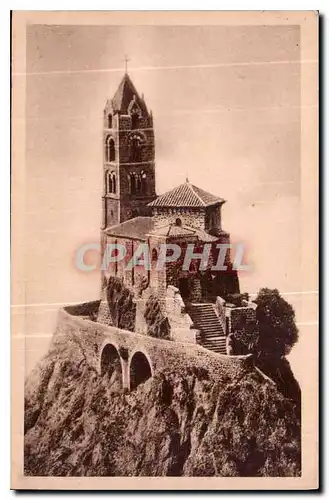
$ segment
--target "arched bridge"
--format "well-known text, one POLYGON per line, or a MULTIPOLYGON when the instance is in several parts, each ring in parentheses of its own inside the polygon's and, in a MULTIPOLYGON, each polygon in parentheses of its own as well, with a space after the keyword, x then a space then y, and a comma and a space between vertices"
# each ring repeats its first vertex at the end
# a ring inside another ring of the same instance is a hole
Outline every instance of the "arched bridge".
POLYGON ((116 370, 121 376, 120 378, 122 387, 132 391, 134 389, 139 385, 154 375, 154 371, 151 360, 148 354, 144 351, 143 347, 137 347, 130 352, 125 348, 120 347, 114 342, 110 338, 106 338, 103 343, 100 349, 98 372, 103 375, 107 372, 111 376, 112 372, 116 370))
POLYGON ((72 342, 78 344, 89 365, 101 375, 108 373, 110 377, 114 370, 120 374, 120 383, 124 389, 133 390, 141 383, 159 372, 173 372, 186 376, 187 371, 198 369, 206 370, 210 379, 219 380, 225 371, 225 377, 232 375, 236 376, 239 371, 254 370, 252 355, 242 356, 230 356, 217 354, 196 344, 158 339, 109 326, 104 325, 89 319, 93 310, 98 308, 99 301, 73 306, 69 306, 60 310, 56 330, 54 334, 53 343, 65 343, 72 342))

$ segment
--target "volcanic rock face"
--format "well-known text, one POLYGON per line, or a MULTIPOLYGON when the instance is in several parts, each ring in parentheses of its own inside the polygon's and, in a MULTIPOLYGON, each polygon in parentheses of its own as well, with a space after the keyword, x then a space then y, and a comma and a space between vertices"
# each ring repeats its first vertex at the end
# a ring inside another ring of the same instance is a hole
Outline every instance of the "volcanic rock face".
POLYGON ((88 365, 78 344, 65 346, 53 346, 46 357, 39 363, 26 382, 25 397, 25 474, 43 476, 294 476, 300 475, 300 426, 298 406, 279 392, 274 384, 269 383, 255 371, 214 384, 209 378, 207 370, 187 370, 185 377, 167 370, 147 380, 129 393, 122 390, 120 369, 115 365, 101 377, 88 365))

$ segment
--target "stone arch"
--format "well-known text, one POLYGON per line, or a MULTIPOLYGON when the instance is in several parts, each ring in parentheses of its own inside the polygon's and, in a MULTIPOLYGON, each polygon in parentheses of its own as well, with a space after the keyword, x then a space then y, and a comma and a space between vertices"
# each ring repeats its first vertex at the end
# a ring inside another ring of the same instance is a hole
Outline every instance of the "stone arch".
POLYGON ((132 132, 128 137, 129 153, 129 157, 131 162, 140 162, 142 159, 142 151, 143 147, 146 143, 146 138, 145 134, 140 131, 136 132, 132 132))
POLYGON ((116 344, 105 339, 100 350, 99 367, 99 371, 100 375, 105 376, 107 373, 110 383, 116 385, 118 389, 122 389, 125 385, 125 369, 124 362, 120 356, 120 352, 116 344))
POLYGON ((150 359, 148 355, 144 350, 140 349, 136 349, 133 353, 130 358, 129 365, 129 382, 130 390, 134 390, 142 383, 143 383, 151 377, 152 377, 154 373, 152 364, 150 359))

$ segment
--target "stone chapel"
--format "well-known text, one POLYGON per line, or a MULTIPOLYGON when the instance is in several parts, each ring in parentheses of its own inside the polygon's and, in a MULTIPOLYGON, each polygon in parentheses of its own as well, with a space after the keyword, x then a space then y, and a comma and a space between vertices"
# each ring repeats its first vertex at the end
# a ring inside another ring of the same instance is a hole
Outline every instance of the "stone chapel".
MULTIPOLYGON (((178 290, 193 319, 192 304, 210 304, 220 297, 224 304, 227 296, 240 293, 237 273, 232 267, 229 251, 226 258, 227 271, 212 271, 211 269, 218 256, 217 243, 230 243, 230 235, 223 229, 221 212, 225 199, 207 192, 188 181, 159 196, 156 195, 155 174, 155 138, 152 112, 148 109, 143 95, 139 95, 130 77, 126 71, 113 98, 106 102, 103 118, 103 179, 101 245, 103 254, 107 244, 123 244, 126 248, 126 256, 124 260, 111 264, 102 277, 112 275, 119 277, 131 288, 137 290, 142 288, 145 296, 153 294, 164 300, 170 290, 178 290), (188 243, 195 244, 195 252, 201 252, 205 243, 212 245, 207 269, 199 271, 200 260, 193 261, 188 272, 181 268, 188 243), (180 258, 175 262, 167 263, 163 269, 157 271, 156 264, 160 244, 172 244, 178 244, 182 250, 180 258), (148 271, 142 266, 137 266, 127 271, 127 264, 140 244, 147 245, 152 265, 148 271)), ((224 317, 223 322, 223 330, 228 323, 224 317)), ((226 309, 223 314, 230 317, 226 309)))

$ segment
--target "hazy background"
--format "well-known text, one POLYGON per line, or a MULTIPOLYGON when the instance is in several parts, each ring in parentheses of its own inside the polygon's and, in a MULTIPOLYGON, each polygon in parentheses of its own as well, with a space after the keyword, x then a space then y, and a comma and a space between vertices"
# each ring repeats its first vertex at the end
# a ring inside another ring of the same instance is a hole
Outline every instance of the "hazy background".
POLYGON ((316 294, 307 295, 310 305, 306 315, 300 309, 300 123, 300 54, 298 26, 155 26, 49 26, 33 25, 27 29, 26 162, 26 303, 29 307, 16 307, 15 312, 22 317, 22 331, 17 332, 18 338, 26 332, 26 368, 28 372, 45 351, 55 324, 58 304, 98 298, 100 281, 97 273, 81 273, 74 266, 74 256, 78 247, 87 242, 98 242, 101 216, 102 160, 102 119, 105 100, 113 96, 123 75, 125 53, 129 58, 129 73, 139 93, 144 93, 147 106, 153 113, 156 132, 156 178, 158 195, 185 181, 186 174, 191 182, 227 200, 223 210, 223 228, 231 233, 232 240, 246 244, 246 262, 252 266, 250 271, 240 273, 241 289, 254 294, 263 286, 278 288, 295 307, 302 338, 291 354, 294 371, 301 382, 303 374, 302 356, 314 330, 316 294))

